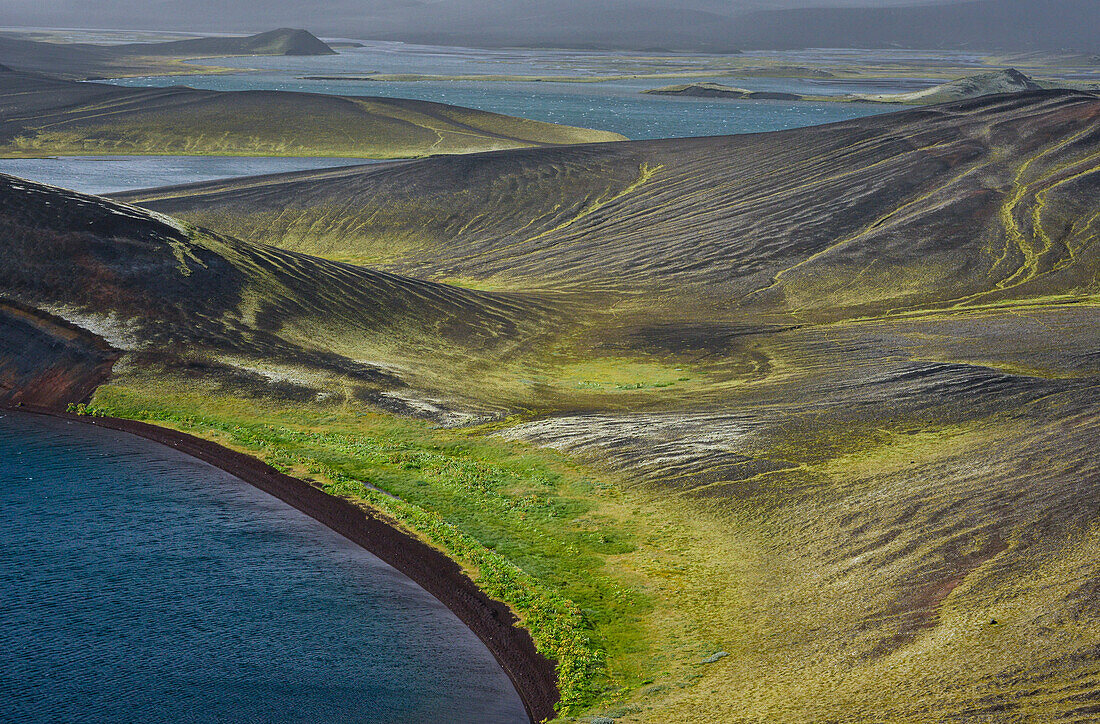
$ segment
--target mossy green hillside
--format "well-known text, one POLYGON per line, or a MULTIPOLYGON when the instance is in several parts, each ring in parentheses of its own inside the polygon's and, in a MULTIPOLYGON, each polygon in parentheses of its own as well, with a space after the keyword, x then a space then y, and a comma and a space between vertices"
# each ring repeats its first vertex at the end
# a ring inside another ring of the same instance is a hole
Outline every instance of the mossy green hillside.
POLYGON ((738 321, 746 316, 788 323, 850 318, 942 306, 964 306, 1095 289, 1092 273, 1098 217, 1090 202, 1096 185, 1098 104, 1095 95, 1065 91, 1034 91, 779 133, 496 152, 484 155, 423 159, 392 168, 299 173, 276 179, 236 180, 199 185, 186 191, 124 193, 120 198, 252 241, 379 267, 403 274, 494 289, 619 293, 616 303, 665 311, 688 305, 696 316, 738 321))

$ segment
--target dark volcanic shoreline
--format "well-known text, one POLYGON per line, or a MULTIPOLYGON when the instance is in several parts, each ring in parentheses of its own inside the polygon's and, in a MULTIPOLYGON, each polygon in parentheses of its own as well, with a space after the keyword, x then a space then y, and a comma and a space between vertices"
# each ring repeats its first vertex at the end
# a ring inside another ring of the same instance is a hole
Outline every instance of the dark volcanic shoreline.
POLYGON ((348 500, 330 495, 303 480, 281 473, 254 457, 185 433, 137 421, 110 417, 81 416, 38 406, 0 403, 0 409, 41 415, 98 426, 132 434, 172 448, 208 463, 235 476, 277 498, 318 521, 375 555, 407 576, 447 606, 486 646, 503 668, 517 690, 532 721, 537 722, 555 717, 554 706, 560 698, 554 663, 537 651, 529 632, 517 625, 519 621, 507 606, 482 592, 457 563, 435 548, 379 518, 348 500))

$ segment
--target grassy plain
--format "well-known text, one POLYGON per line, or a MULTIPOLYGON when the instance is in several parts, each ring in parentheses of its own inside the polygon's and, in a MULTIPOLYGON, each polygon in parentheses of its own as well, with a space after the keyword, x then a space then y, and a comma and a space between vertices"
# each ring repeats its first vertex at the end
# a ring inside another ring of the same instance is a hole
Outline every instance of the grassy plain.
POLYGON ((144 420, 179 429, 258 456, 282 471, 323 482, 325 491, 356 500, 389 517, 458 560, 488 594, 509 604, 532 632, 542 652, 558 662, 564 712, 578 712, 633 690, 651 673, 652 637, 647 630, 654 603, 638 584, 647 573, 638 569, 639 545, 635 542, 638 523, 653 514, 640 514, 638 501, 625 498, 616 476, 584 468, 566 457, 486 436, 481 428, 443 429, 429 423, 371 412, 356 404, 302 404, 236 395, 192 380, 126 374, 99 390, 88 412, 144 420))

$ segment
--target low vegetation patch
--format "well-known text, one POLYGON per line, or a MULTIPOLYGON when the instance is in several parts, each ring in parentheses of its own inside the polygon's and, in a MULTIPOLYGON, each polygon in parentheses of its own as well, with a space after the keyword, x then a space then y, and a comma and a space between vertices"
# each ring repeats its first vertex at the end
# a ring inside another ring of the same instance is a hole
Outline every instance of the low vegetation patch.
POLYGON ((91 404, 77 412, 142 420, 175 428, 254 454, 280 470, 322 484, 327 492, 356 501, 384 514, 461 563, 485 593, 510 605, 531 633, 541 653, 558 662, 562 714, 574 714, 613 700, 642 680, 640 674, 610 668, 607 661, 635 658, 647 647, 639 623, 650 604, 643 595, 603 570, 608 559, 633 550, 631 526, 602 508, 613 510, 619 488, 558 456, 490 438, 475 430, 442 430, 423 422, 348 409, 305 406, 191 390, 168 392, 152 384, 113 384, 102 387, 91 404))

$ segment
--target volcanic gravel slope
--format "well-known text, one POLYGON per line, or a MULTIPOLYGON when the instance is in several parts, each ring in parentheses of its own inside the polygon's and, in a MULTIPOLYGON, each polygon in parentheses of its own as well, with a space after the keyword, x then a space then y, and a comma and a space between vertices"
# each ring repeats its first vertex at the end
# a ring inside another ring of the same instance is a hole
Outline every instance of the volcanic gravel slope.
POLYGON ((214 360, 232 360, 238 375, 244 369, 272 380, 304 382, 300 375, 333 375, 350 379, 348 393, 375 399, 380 391, 404 388, 406 383, 383 369, 406 354, 417 360, 430 351, 439 362, 448 359, 448 349, 465 361, 476 348, 480 365, 498 354, 506 355, 526 337, 538 338, 539 328, 554 317, 541 302, 521 295, 485 293, 403 277, 221 236, 150 212, 98 198, 0 175, 0 228, 5 260, 0 275, 2 297, 55 315, 104 337, 115 348, 162 360, 174 359, 180 352, 210 354, 211 373, 226 373, 214 360), (298 371, 270 372, 272 364, 298 371))
POLYGON ((644 692, 623 721, 1089 721, 1100 713, 1100 537, 1100 473, 1093 449, 1100 430, 1100 231, 1100 98, 1082 93, 1038 92, 982 99, 785 133, 524 150, 410 162, 380 169, 339 169, 134 193, 124 198, 218 232, 178 228, 128 207, 6 184, 8 228, 37 227, 35 246, 24 246, 23 281, 0 277, 0 288, 76 323, 96 310, 126 309, 134 335, 198 341, 225 365, 260 359, 292 360, 356 380, 355 359, 428 396, 454 391, 456 408, 526 413, 499 426, 501 435, 560 449, 623 474, 636 494, 691 513, 696 543, 666 542, 685 557, 662 571, 653 595, 671 601, 688 630, 729 654, 693 670, 692 685, 644 692), (80 214, 48 223, 41 201, 33 224, 23 210, 35 195, 64 208, 92 209, 154 233, 86 232, 80 214), (56 236, 86 251, 58 247, 53 254, 85 259, 76 278, 43 276, 40 244, 56 236), (374 263, 403 278, 300 254, 374 263), (480 293, 413 279, 413 275, 497 289, 480 293), (371 350, 354 351, 351 338, 373 340, 371 350))
POLYGON ((780 133, 525 150, 411 162, 396 168, 309 172, 126 195, 121 198, 255 241, 430 276, 488 280, 500 286, 643 290, 751 304, 772 310, 883 307, 1029 296, 1038 288, 1075 286, 1095 225, 1091 207, 1100 102, 1090 94, 1051 91, 994 97, 780 133))

